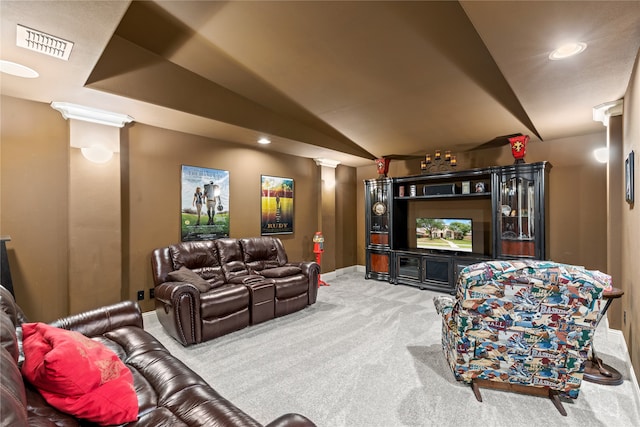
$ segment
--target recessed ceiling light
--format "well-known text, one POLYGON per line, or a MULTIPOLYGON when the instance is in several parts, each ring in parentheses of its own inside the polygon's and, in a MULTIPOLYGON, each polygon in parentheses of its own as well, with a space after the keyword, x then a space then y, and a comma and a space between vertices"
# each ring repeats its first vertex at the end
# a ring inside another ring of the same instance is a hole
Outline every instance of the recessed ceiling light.
POLYGON ((586 49, 587 45, 586 43, 578 42, 573 42, 562 45, 550 53, 549 58, 551 60, 560 60, 574 56, 582 52, 586 49))
POLYGON ((258 140, 259 145, 260 144, 264 144, 262 145, 270 144, 271 142, 271 140, 269 138, 263 137, 258 140))
POLYGON ((35 78, 39 77, 39 73, 32 69, 23 65, 9 61, 4 60, 0 60, 0 72, 20 77, 29 78, 35 78))

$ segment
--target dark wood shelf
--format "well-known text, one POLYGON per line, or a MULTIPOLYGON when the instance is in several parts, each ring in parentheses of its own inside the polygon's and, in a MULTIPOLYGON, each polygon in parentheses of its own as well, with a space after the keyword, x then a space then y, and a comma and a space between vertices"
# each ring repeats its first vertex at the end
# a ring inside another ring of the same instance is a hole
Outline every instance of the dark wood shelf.
POLYGON ((454 194, 446 194, 430 195, 408 196, 395 196, 393 200, 422 200, 441 199, 445 199, 482 198, 491 198, 491 192, 482 192, 484 193, 454 194))

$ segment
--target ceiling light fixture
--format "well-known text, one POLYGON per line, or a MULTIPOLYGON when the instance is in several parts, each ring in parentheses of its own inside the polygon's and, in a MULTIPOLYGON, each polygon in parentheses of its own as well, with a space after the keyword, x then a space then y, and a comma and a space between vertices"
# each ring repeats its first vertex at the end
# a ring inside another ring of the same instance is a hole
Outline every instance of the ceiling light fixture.
POLYGON ((570 42, 562 45, 550 53, 549 58, 551 60, 560 60, 568 58, 576 55, 582 52, 587 48, 587 44, 582 42, 570 42))
POLYGON ((270 139, 266 137, 262 137, 257 141, 259 144, 266 145, 271 143, 271 141, 270 139))
POLYGON ((109 126, 122 127, 126 124, 132 122, 134 119, 130 116, 123 114, 115 113, 75 104, 64 102, 52 102, 51 107, 61 112, 62 116, 66 119, 73 119, 95 123, 109 126))
POLYGON ((74 44, 73 42, 36 30, 18 24, 16 32, 16 45, 23 48, 34 51, 64 60, 68 60, 74 44))
POLYGON ((39 77, 39 73, 32 69, 23 65, 13 62, 4 60, 0 60, 0 72, 8 74, 19 77, 28 78, 35 78, 39 77))

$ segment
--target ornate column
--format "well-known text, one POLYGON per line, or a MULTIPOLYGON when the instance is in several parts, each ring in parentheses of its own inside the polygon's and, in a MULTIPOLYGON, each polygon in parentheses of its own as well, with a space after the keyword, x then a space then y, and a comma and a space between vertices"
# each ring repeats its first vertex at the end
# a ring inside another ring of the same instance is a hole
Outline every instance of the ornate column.
POLYGON ((340 162, 329 159, 318 158, 314 160, 320 168, 320 188, 318 192, 318 205, 320 208, 318 214, 318 231, 322 232, 324 237, 324 251, 322 258, 321 273, 332 272, 336 270, 336 223, 335 219, 336 215, 336 178, 335 169, 340 162))

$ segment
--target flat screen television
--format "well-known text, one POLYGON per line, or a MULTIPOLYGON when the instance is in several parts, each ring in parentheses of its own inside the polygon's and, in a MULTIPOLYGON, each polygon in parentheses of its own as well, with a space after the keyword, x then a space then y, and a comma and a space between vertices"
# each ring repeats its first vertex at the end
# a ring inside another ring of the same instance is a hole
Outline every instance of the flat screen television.
POLYGON ((472 220, 467 218, 444 218, 422 217, 416 219, 416 239, 418 248, 429 249, 439 251, 472 252, 473 248, 472 228, 472 220))

